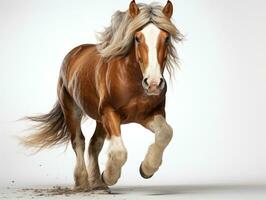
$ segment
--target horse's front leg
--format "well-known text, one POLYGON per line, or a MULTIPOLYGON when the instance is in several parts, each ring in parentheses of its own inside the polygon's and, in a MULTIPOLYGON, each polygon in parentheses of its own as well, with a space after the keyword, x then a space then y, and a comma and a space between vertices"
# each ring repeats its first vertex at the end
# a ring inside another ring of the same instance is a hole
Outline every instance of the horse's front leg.
POLYGON ((120 117, 113 109, 109 108, 104 110, 104 113, 102 118, 102 122, 107 134, 110 141, 108 151, 108 158, 104 172, 102 174, 102 179, 108 186, 113 185, 117 182, 120 177, 121 173, 121 169, 127 159, 127 151, 122 140, 120 127, 121 123, 120 117))
POLYGON ((147 123, 143 124, 144 126, 150 130, 155 133, 155 139, 154 143, 149 146, 148 151, 145 157, 145 158, 141 164, 140 169, 140 173, 142 177, 147 179, 148 178, 152 177, 153 175, 158 169, 162 162, 162 158, 164 150, 171 140, 173 133, 173 131, 170 125, 166 122, 165 118, 161 115, 156 115, 150 119, 147 123))

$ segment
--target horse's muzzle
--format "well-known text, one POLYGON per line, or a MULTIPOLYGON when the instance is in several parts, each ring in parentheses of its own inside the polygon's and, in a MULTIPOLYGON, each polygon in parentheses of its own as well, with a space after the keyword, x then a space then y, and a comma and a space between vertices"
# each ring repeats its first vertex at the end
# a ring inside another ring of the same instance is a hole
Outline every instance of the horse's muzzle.
POLYGON ((162 78, 161 77, 159 82, 153 81, 149 83, 148 82, 148 78, 144 78, 142 82, 142 85, 147 95, 159 95, 164 88, 165 86, 165 80, 162 78))

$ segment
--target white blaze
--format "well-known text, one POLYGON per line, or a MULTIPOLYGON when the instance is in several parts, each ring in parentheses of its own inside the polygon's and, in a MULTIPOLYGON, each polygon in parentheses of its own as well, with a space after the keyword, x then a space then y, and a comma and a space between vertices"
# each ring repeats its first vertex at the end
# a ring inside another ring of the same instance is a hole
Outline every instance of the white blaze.
POLYGON ((150 82, 155 82, 158 84, 159 84, 161 76, 162 78, 159 62, 158 64, 157 53, 157 44, 158 38, 160 31, 160 29, 156 27, 153 23, 149 23, 142 31, 143 35, 144 35, 146 44, 148 47, 148 65, 145 72, 144 73, 144 77, 147 78, 148 78, 148 84, 152 83, 150 82))

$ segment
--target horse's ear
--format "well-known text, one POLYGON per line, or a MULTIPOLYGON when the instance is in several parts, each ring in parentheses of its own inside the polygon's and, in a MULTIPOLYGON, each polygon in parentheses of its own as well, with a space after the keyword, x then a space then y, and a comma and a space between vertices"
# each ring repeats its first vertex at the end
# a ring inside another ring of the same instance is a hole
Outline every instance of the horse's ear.
POLYGON ((140 11, 136 3, 135 4, 135 0, 132 0, 129 6, 129 13, 132 18, 134 18, 138 15, 140 11))
POLYGON ((173 3, 172 5, 171 1, 168 0, 167 3, 163 9, 163 11, 164 15, 170 19, 173 13, 173 3))

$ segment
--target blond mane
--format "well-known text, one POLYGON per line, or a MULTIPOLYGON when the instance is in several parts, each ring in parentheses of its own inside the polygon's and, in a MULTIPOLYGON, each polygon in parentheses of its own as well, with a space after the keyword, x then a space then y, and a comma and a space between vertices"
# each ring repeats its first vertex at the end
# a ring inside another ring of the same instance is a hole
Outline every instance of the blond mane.
POLYGON ((149 23, 153 23, 155 25, 159 28, 164 30, 170 33, 171 37, 168 51, 168 55, 166 63, 166 67, 170 74, 170 76, 174 64, 178 66, 178 57, 173 43, 177 42, 182 40, 183 36, 173 23, 162 13, 163 7, 157 3, 153 3, 149 5, 145 4, 138 4, 140 12, 134 19, 129 15, 128 11, 122 12, 123 11, 118 11, 113 14, 111 21, 111 25, 102 32, 98 34, 98 39, 99 43, 97 46, 97 48, 103 58, 108 60, 113 58, 119 56, 127 55, 130 50, 134 36, 135 32, 143 27, 149 23))

